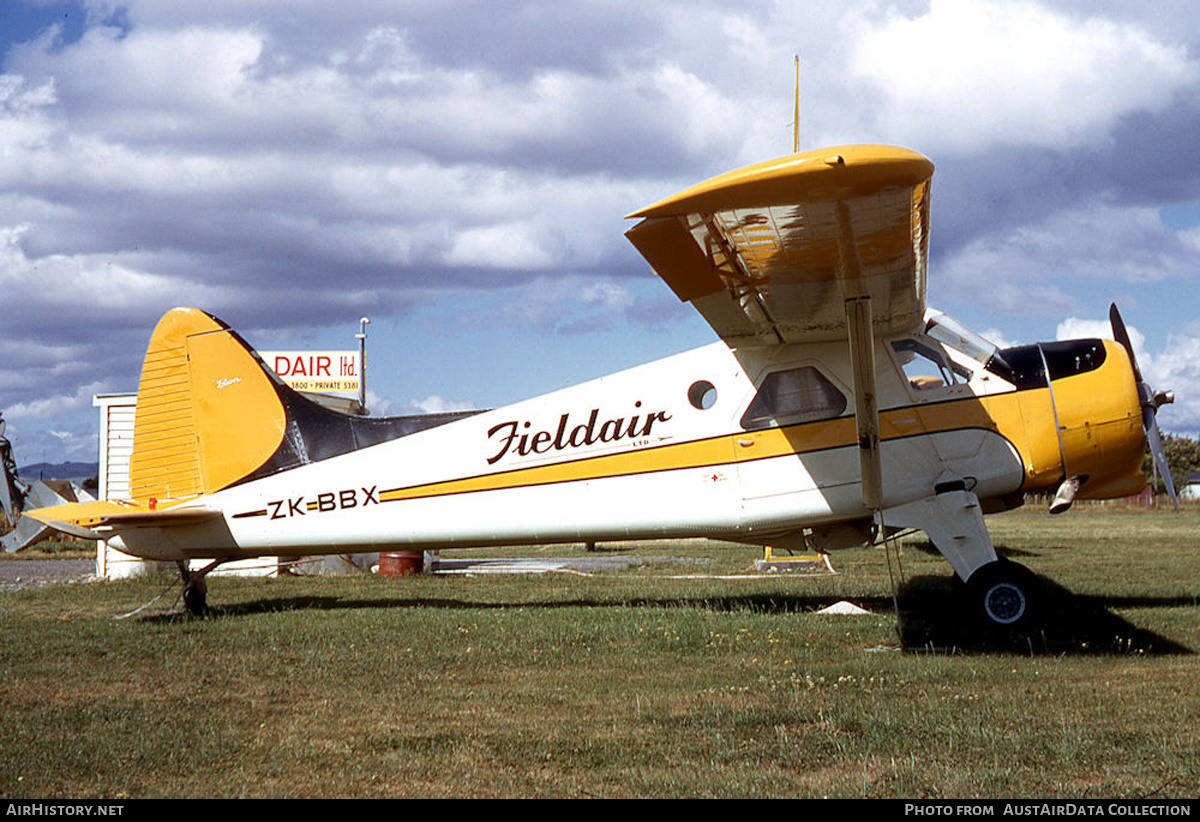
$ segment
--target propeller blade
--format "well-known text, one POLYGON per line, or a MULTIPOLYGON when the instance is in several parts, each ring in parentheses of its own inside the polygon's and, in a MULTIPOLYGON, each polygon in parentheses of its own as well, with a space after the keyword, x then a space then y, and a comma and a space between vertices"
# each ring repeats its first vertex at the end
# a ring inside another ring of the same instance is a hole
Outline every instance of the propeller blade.
POLYGON ((1176 511, 1180 510, 1177 497, 1169 467, 1166 458, 1156 420, 1151 416, 1150 426, 1146 430, 1147 437, 1154 460, 1170 499, 1176 511))
POLYGON ((1139 391, 1143 380, 1130 339, 1116 304, 1112 303, 1110 307, 1110 319, 1115 341, 1119 342, 1127 351, 1132 367, 1136 381, 1139 385, 1139 391))
POLYGON ((1135 378, 1142 411, 1143 427, 1153 459, 1175 510, 1179 512, 1178 500, 1166 458, 1156 418, 1157 409, 1162 404, 1173 401, 1173 397, 1167 392, 1161 392, 1158 396, 1143 378, 1137 363, 1129 335, 1115 303, 1110 304, 1110 320, 1114 337, 1127 351, 1135 378))

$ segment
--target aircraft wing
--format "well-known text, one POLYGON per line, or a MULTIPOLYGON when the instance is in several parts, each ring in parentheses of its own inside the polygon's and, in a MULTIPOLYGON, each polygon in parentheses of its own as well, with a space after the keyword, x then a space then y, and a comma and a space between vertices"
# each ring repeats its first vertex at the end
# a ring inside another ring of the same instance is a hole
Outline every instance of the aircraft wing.
POLYGON ((681 299, 692 303, 730 346, 844 339, 849 335, 846 300, 870 297, 871 326, 875 334, 916 330, 924 323, 931 162, 918 153, 899 148, 867 145, 822 149, 787 156, 721 175, 629 215, 641 219, 626 236, 681 299))

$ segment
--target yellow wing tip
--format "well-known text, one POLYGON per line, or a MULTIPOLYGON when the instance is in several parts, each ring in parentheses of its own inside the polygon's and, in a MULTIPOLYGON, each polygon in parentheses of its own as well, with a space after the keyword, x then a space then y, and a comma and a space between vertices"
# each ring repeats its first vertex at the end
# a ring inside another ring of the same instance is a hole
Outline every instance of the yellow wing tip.
POLYGON ((902 147, 871 144, 819 148, 787 155, 747 166, 713 177, 651 205, 630 213, 626 219, 657 217, 711 210, 708 206, 718 202, 722 207, 761 206, 797 201, 798 193, 807 193, 817 199, 854 195, 866 190, 895 185, 914 185, 929 179, 934 171, 933 163, 921 153, 902 147))

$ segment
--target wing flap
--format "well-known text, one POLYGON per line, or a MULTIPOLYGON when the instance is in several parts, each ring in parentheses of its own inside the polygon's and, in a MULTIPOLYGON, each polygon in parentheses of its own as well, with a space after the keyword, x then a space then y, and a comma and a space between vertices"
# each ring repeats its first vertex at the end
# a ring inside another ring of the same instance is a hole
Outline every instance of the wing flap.
POLYGON ((678 221, 675 217, 646 219, 625 234, 652 267, 683 302, 724 290, 725 283, 709 263, 703 251, 688 232, 679 230, 678 221))

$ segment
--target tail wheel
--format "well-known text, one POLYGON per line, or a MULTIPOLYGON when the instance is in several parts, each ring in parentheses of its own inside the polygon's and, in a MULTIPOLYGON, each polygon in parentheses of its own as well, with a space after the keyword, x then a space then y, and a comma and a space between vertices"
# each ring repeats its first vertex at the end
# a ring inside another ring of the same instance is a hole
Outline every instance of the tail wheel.
POLYGON ((1004 560, 999 560, 983 566, 975 571, 968 581, 968 593, 975 608, 986 624, 997 628, 1016 629, 1023 628, 1032 623, 1036 604, 1033 575, 1021 565, 1004 560))
POLYGON ((207 609, 206 592, 206 582, 202 576, 194 575, 192 578, 185 580, 183 587, 183 599, 186 611, 194 616, 205 616, 207 609))
POLYGON ((205 576, 224 560, 216 560, 199 570, 191 571, 188 562, 181 560, 176 562, 182 579, 182 596, 186 611, 194 616, 205 616, 207 612, 207 585, 205 576))

